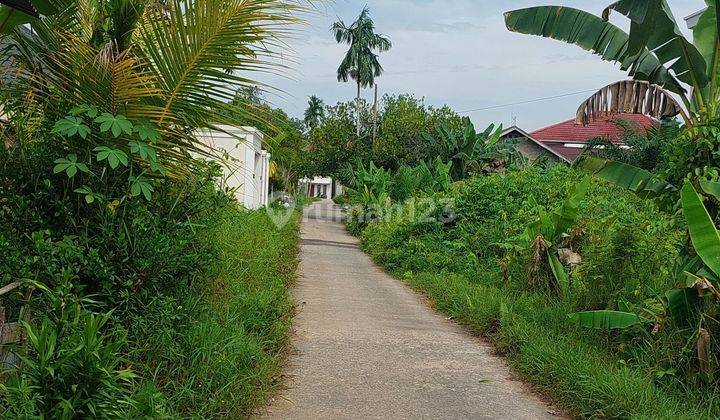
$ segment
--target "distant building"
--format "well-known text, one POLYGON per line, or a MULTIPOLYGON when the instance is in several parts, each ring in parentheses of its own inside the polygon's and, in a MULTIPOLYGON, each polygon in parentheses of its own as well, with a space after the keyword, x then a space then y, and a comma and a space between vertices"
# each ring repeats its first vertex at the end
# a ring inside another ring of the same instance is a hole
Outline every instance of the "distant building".
POLYGON ((203 138, 207 145, 220 152, 225 154, 226 161, 223 165, 223 176, 221 180, 221 187, 226 187, 233 190, 238 201, 245 207, 252 210, 268 205, 269 187, 270 153, 263 149, 263 133, 252 127, 242 127, 220 126, 221 131, 204 130, 197 135, 203 138))
POLYGON ((620 137, 625 132, 617 124, 617 120, 623 120, 628 122, 637 129, 639 133, 644 133, 650 126, 658 125, 656 121, 647 116, 638 114, 616 114, 601 120, 594 121, 587 125, 578 124, 572 119, 545 127, 528 133, 516 127, 508 128, 503 134, 503 138, 519 138, 518 149, 527 159, 534 161, 545 155, 550 161, 572 163, 586 148, 588 140, 595 138, 604 138, 623 147, 622 141, 620 137))
POLYGON ((343 194, 343 187, 336 181, 331 178, 325 177, 314 177, 313 179, 305 178, 300 180, 300 186, 307 196, 312 197, 322 197, 331 199, 343 194), (333 194, 333 182, 335 182, 334 196, 333 194))

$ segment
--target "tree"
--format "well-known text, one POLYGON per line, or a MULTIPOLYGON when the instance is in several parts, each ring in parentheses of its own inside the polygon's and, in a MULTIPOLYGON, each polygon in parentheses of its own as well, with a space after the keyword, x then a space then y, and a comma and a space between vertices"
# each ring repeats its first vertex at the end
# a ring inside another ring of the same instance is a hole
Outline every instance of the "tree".
POLYGON ((338 178, 341 173, 340 169, 344 167, 346 163, 359 159, 364 162, 368 162, 371 149, 368 136, 357 136, 353 127, 355 119, 354 108, 350 102, 345 102, 327 108, 325 117, 308 134, 306 149, 307 157, 305 161, 304 175, 311 176, 326 176, 334 178, 338 178))
MULTIPOLYGON (((270 58, 278 54, 277 50, 267 47, 285 35, 283 25, 299 21, 293 14, 299 9, 293 0, 176 0, 173 7, 162 7, 162 3, 137 0, 119 0, 108 2, 51 1, 53 6, 61 9, 50 17, 27 17, 33 31, 15 30, 2 39, 9 44, 6 64, 0 71, 0 79, 11 81, 0 86, 0 98, 10 101, 24 97, 24 107, 4 106, 6 112, 20 113, 32 108, 50 124, 59 120, 78 105, 96 108, 99 114, 124 115, 135 121, 143 121, 155 127, 162 138, 155 146, 162 161, 174 175, 184 174, 198 162, 193 156, 219 157, 215 151, 196 136, 198 129, 212 128, 222 124, 235 125, 249 113, 248 108, 232 104, 234 93, 230 86, 254 86, 249 72, 266 71, 276 66, 270 58)), ((101 138, 91 135, 64 146, 71 152, 83 153, 102 142, 101 138)), ((8 14, 7 6, 1 6, 0 14, 8 14)), ((120 137, 118 146, 127 146, 121 142, 128 139, 120 137)))
POLYGON ((512 31, 548 37, 574 44, 600 55, 604 60, 618 62, 633 79, 612 84, 600 90, 581 105, 577 115, 580 123, 602 115, 619 112, 637 112, 663 118, 677 112, 682 116, 685 125, 679 140, 678 156, 674 156, 669 169, 659 176, 631 165, 588 157, 582 165, 588 170, 645 196, 660 197, 669 205, 677 200, 678 187, 667 183, 671 179, 692 179, 697 182, 712 175, 720 165, 720 156, 714 152, 720 147, 720 40, 720 0, 706 0, 707 8, 701 15, 694 29, 692 42, 684 37, 665 0, 620 0, 607 7, 601 17, 576 9, 557 6, 534 7, 505 13, 506 26, 512 31), (626 32, 607 21, 614 10, 630 19, 630 33, 626 32), (680 97, 681 104, 676 102, 673 95, 680 97))
POLYGON ((396 169, 402 165, 409 165, 413 166, 423 161, 431 161, 436 154, 432 144, 423 136, 427 133, 434 133, 437 125, 441 124, 458 131, 461 127, 461 117, 447 106, 439 107, 426 106, 423 100, 407 94, 387 95, 383 97, 378 138, 373 145, 372 158, 375 163, 385 168, 396 169))
POLYGON ((308 102, 308 107, 304 114, 304 121, 306 126, 310 130, 316 126, 321 118, 324 116, 325 108, 324 102, 321 99, 314 95, 312 95, 308 102))
POLYGON ((720 99, 720 39, 719 35, 720 19, 717 12, 720 2, 716 0, 706 0, 708 7, 701 17, 693 33, 693 43, 683 36, 666 0, 621 0, 613 3, 604 10, 601 18, 581 10, 560 6, 541 6, 512 11, 505 14, 506 25, 510 31, 547 37, 574 44, 601 56, 603 60, 618 62, 629 75, 640 83, 618 85, 600 91, 583 104, 578 112, 578 119, 585 120, 610 112, 622 112, 627 109, 659 116, 666 115, 666 110, 677 105, 669 92, 679 95, 685 109, 677 107, 687 125, 691 128, 706 119, 717 119, 720 109, 717 105, 720 99), (631 22, 629 34, 609 22, 609 15, 614 11, 628 17, 631 22))
POLYGON ((374 21, 369 17, 369 10, 366 6, 362 11, 357 20, 348 27, 342 20, 334 23, 331 28, 337 42, 346 44, 350 46, 337 71, 338 81, 346 82, 352 78, 357 83, 356 114, 356 133, 360 137, 360 96, 361 88, 374 86, 375 78, 380 76, 383 71, 375 51, 382 52, 388 51, 392 47, 392 43, 387 37, 375 33, 374 21))

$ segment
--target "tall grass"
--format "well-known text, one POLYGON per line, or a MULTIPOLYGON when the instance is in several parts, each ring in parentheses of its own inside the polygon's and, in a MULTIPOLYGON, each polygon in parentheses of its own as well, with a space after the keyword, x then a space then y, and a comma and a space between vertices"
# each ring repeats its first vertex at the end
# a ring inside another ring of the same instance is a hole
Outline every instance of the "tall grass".
POLYGON ((294 280, 297 266, 298 216, 280 230, 276 228, 264 211, 247 212, 229 206, 200 238, 216 247, 219 256, 209 269, 208 279, 193 286, 199 291, 177 301, 157 300, 146 304, 147 310, 141 320, 145 336, 135 356, 145 360, 141 372, 147 381, 136 398, 149 404, 161 405, 162 412, 171 417, 220 418, 241 418, 249 415, 279 383, 279 373, 288 339, 288 331, 293 309, 287 286, 294 280), (158 401, 152 401, 153 393, 165 395, 158 401))
POLYGON ((594 181, 576 227, 573 246, 583 257, 582 263, 572 271, 573 290, 566 297, 528 282, 528 256, 521 254, 508 259, 501 245, 510 237, 518 234, 534 216, 538 204, 550 208, 557 206, 580 176, 569 169, 555 168, 544 171, 537 169, 470 180, 447 196, 454 199, 458 219, 451 225, 399 219, 374 222, 362 233, 362 247, 379 264, 429 297, 436 308, 492 340, 520 374, 577 416, 595 418, 717 418, 720 414, 715 386, 693 382, 692 351, 678 348, 691 333, 666 324, 656 334, 648 328, 621 334, 584 330, 568 321, 567 314, 581 310, 616 309, 619 301, 642 302, 673 287, 671 269, 675 247, 681 232, 650 204, 622 191, 594 181))

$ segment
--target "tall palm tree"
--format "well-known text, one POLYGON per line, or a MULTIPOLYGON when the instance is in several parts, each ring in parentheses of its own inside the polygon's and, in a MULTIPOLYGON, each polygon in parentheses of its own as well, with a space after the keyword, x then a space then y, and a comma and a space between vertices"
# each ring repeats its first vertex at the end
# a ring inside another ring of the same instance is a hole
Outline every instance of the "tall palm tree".
POLYGON ((355 22, 348 26, 341 20, 333 24, 331 28, 337 42, 346 44, 350 46, 337 71, 338 81, 346 82, 351 78, 357 83, 356 114, 357 135, 360 136, 360 96, 361 88, 374 86, 376 77, 380 76, 383 71, 378 59, 378 53, 388 51, 392 46, 391 41, 385 36, 375 33, 375 25, 369 14, 369 9, 365 7, 355 22))
POLYGON ((324 117, 324 103, 321 99, 314 95, 312 95, 308 102, 308 107, 304 114, 304 122, 310 130, 316 126, 320 119, 324 117))

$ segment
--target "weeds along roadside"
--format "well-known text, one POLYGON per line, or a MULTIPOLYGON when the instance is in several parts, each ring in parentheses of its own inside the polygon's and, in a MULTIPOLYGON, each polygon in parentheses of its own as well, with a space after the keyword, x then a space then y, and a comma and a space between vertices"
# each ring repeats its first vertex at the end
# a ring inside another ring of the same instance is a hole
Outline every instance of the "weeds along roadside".
POLYGON ((591 310, 619 310, 628 306, 640 312, 673 287, 673 263, 684 234, 650 202, 594 179, 578 211, 578 217, 562 244, 582 256, 582 261, 567 273, 572 286, 568 293, 558 289, 550 265, 541 263, 534 282, 529 282, 530 248, 513 251, 511 238, 519 237, 537 216, 540 207, 550 210, 561 207, 583 176, 570 169, 555 167, 548 169, 534 168, 467 180, 441 196, 452 198, 457 219, 451 223, 396 219, 372 222, 362 233, 363 249, 387 270, 430 297, 437 308, 492 339, 522 375, 580 416, 676 418, 717 416, 718 410, 712 379, 709 383, 698 372, 693 328, 676 324, 668 317, 657 331, 650 322, 623 330, 600 331, 582 328, 568 318, 568 314, 591 310))

